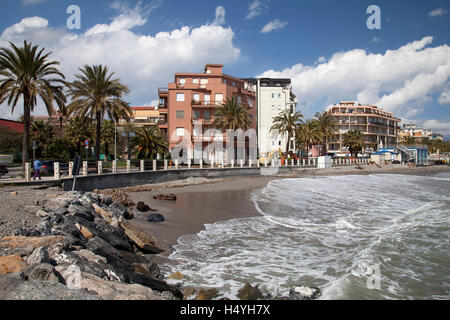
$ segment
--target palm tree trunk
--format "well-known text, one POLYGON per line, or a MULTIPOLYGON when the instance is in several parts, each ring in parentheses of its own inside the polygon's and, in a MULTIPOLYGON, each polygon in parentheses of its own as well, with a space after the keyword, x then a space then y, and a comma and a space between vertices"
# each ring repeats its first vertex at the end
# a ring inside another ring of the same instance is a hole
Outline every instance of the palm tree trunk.
POLYGON ((97 112, 96 115, 96 122, 97 120, 96 127, 96 144, 95 155, 96 161, 99 161, 100 159, 100 155, 101 137, 101 116, 100 112, 97 112))
POLYGON ((29 138, 30 116, 30 107, 29 103, 30 99, 28 95, 24 93, 24 118, 23 116, 24 122, 23 144, 22 157, 22 165, 24 173, 25 175, 25 164, 28 160, 29 156, 29 138))
POLYGON ((288 132, 287 139, 288 137, 287 141, 286 150, 286 161, 288 157, 289 148, 290 140, 290 132, 288 132))

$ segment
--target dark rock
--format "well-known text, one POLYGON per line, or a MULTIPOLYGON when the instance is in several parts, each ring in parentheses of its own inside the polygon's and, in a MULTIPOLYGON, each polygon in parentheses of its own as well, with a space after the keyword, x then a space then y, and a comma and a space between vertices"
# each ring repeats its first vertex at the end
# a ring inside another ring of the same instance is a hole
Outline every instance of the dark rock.
POLYGON ((63 214, 54 213, 54 214, 50 216, 50 218, 49 222, 53 225, 57 225, 63 222, 64 220, 63 214))
POLYGON ((146 212, 151 210, 151 209, 148 205, 143 202, 138 202, 136 207, 137 209, 138 210, 142 212, 146 212))
POLYGON ((35 249, 31 255, 27 258, 27 262, 29 265, 45 263, 50 264, 55 264, 55 260, 51 259, 47 250, 45 247, 40 247, 35 249))
POLYGON ((147 264, 149 263, 149 260, 145 257, 141 255, 138 255, 134 253, 126 251, 120 250, 118 250, 117 255, 118 253, 119 257, 125 261, 130 264, 140 263, 147 264))
POLYGON ((73 214, 74 217, 78 217, 84 219, 88 221, 94 221, 94 216, 91 212, 87 211, 82 212, 80 211, 77 212, 73 214))
POLYGON ((86 244, 86 248, 96 254, 106 258, 108 263, 108 264, 121 271, 131 271, 133 270, 130 264, 128 263, 120 257, 120 251, 116 249, 112 246, 102 239, 98 237, 91 238, 86 244))
POLYGON ((178 289, 167 284, 166 282, 148 277, 144 275, 134 272, 127 272, 127 275, 129 279, 130 283, 136 283, 150 288, 157 291, 162 292, 167 291, 173 294, 176 298, 181 299, 183 298, 183 294, 178 289))
POLYGON ((176 200, 176 196, 173 194, 163 195, 165 194, 158 194, 160 195, 155 195, 153 198, 157 200, 165 200, 174 201, 176 200))
POLYGON ((105 196, 103 197, 101 197, 101 202, 100 200, 101 205, 103 205, 108 206, 114 202, 112 198, 105 196))
POLYGON ((164 222, 164 216, 163 216, 160 214, 150 214, 147 218, 148 221, 151 222, 156 222, 154 223, 160 222, 164 222))
POLYGON ((67 238, 72 246, 83 245, 86 243, 86 240, 76 226, 75 223, 71 223, 70 221, 64 221, 64 224, 61 230, 61 231, 67 238))
POLYGON ((319 288, 300 286, 293 286, 295 287, 291 288, 289 294, 291 299, 300 300, 312 300, 318 298, 321 294, 321 292, 319 288))
POLYGON ((65 215, 69 213, 68 208, 64 206, 62 206, 53 211, 57 215, 65 215))
POLYGON ((252 286, 248 283, 246 283, 243 288, 240 289, 237 294, 237 297, 241 299, 242 300, 253 300, 264 299, 264 298, 257 286, 255 287, 252 286))
POLYGON ((24 279, 41 281, 66 284, 64 280, 61 276, 55 269, 53 266, 47 263, 42 263, 38 264, 34 264, 22 272, 21 275, 24 279))
POLYGON ((27 281, 17 274, 10 274, 8 275, 0 276, 0 300, 99 300, 100 298, 96 295, 84 289, 74 290, 60 283, 40 282, 42 281, 31 280, 27 281))

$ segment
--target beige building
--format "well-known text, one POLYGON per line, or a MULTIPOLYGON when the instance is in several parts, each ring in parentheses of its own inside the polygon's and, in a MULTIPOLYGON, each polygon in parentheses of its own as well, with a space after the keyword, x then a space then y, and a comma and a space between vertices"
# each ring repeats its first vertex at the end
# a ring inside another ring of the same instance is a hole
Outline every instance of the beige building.
MULTIPOLYGON (((147 106, 144 107, 130 107, 131 111, 132 109, 131 123, 134 127, 138 128, 154 126, 163 125, 166 121, 164 115, 159 112, 158 108, 147 106)), ((120 126, 126 125, 126 121, 123 119, 121 119, 118 124, 120 126)))
POLYGON ((343 144, 344 134, 350 130, 358 130, 362 132, 364 136, 365 149, 364 153, 375 151, 382 147, 396 146, 398 142, 399 125, 400 119, 394 117, 393 113, 385 111, 376 106, 370 105, 362 105, 355 101, 341 101, 339 104, 329 107, 325 113, 331 114, 335 120, 337 127, 333 141, 329 143, 328 152, 333 153, 347 152, 343 144))

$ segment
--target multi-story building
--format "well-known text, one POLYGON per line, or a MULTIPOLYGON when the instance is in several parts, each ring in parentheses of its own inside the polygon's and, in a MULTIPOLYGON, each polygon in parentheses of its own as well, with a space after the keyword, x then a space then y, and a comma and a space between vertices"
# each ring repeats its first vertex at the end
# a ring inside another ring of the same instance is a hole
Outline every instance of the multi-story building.
MULTIPOLYGON (((254 91, 249 90, 245 80, 228 75, 223 73, 223 65, 217 64, 207 64, 203 73, 176 73, 174 82, 168 84, 168 88, 160 89, 158 92, 160 101, 159 108, 160 115, 167 120, 167 124, 159 125, 162 132, 166 134, 170 149, 176 146, 183 139, 185 131, 190 132, 191 137, 190 146, 194 152, 193 157, 196 159, 205 158, 202 154, 201 150, 194 150, 194 142, 202 143, 202 150, 209 144, 214 141, 214 137, 203 135, 207 130, 212 128, 215 112, 222 104, 228 98, 236 97, 237 101, 248 109, 252 124, 254 130, 256 126, 256 116, 255 95, 254 91), (194 126, 194 121, 202 124, 202 129, 200 130, 194 126)), ((226 136, 223 131, 221 139, 225 140, 226 136)))
MULTIPOLYGON (((246 80, 249 86, 248 90, 256 92, 257 118, 258 153, 260 157, 267 157, 273 154, 278 154, 278 151, 286 152, 287 136, 278 136, 273 134, 270 130, 274 122, 274 118, 284 111, 289 110, 291 114, 295 113, 297 102, 297 98, 292 91, 291 83, 290 79, 261 78, 257 79, 251 78, 246 80)), ((292 133, 288 149, 287 151, 295 152, 295 138, 294 133, 292 133)))
MULTIPOLYGON (((138 128, 155 126, 164 125, 166 121, 164 116, 160 114, 160 112, 157 107, 145 106, 141 106, 139 107, 130 107, 132 113, 130 118, 130 122, 134 127, 138 128)), ((123 119, 119 119, 119 126, 123 126, 128 123, 123 119)))
POLYGON ((346 150, 343 144, 344 134, 349 130, 358 130, 363 133, 365 146, 364 153, 375 151, 382 147, 393 146, 398 144, 398 133, 399 129, 398 124, 401 120, 394 117, 393 113, 385 111, 376 106, 368 105, 362 105, 355 101, 342 101, 337 105, 333 105, 324 112, 332 115, 335 120, 337 127, 333 141, 329 142, 328 153, 340 153, 346 150))
POLYGON ((434 140, 443 140, 443 136, 441 134, 435 133, 430 129, 425 129, 420 127, 416 127, 416 125, 414 124, 403 124, 403 127, 399 133, 400 140, 401 139, 407 136, 414 137, 417 141, 423 138, 428 138, 434 140))

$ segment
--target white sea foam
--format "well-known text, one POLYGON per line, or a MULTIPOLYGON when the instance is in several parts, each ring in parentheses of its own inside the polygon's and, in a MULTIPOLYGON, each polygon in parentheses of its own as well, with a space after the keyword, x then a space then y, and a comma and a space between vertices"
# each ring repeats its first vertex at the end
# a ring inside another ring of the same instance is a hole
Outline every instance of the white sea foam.
POLYGON ((450 182, 443 177, 424 177, 401 175, 370 175, 366 176, 338 176, 296 179, 274 180, 266 187, 252 194, 252 200, 262 217, 239 219, 207 225, 205 230, 197 234, 181 237, 170 258, 184 262, 174 267, 174 271, 180 271, 186 276, 185 283, 189 285, 215 287, 226 296, 233 298, 246 281, 258 285, 263 293, 275 296, 287 296, 290 286, 299 285, 322 288, 322 299, 427 299, 431 297, 448 299, 449 285, 448 266, 450 262, 449 242, 450 230, 450 201, 448 193, 450 182), (381 278, 381 290, 367 288, 367 269, 375 265, 380 266, 381 278))

